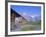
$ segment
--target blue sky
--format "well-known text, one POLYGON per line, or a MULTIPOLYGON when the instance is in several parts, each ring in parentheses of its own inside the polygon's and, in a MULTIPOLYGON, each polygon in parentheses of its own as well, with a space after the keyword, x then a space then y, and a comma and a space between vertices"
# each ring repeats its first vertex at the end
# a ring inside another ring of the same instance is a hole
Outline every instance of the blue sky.
POLYGON ((11 5, 11 7, 12 9, 20 14, 28 17, 29 16, 33 16, 31 17, 36 16, 40 16, 41 14, 41 6, 24 6, 20 5, 22 6, 18 5, 11 5))

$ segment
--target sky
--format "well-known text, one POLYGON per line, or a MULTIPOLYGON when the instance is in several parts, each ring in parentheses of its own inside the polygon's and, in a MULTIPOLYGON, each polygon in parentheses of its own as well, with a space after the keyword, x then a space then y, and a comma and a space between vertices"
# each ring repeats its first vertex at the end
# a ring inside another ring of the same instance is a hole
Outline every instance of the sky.
POLYGON ((16 5, 11 5, 11 8, 18 13, 28 18, 29 18, 30 15, 32 17, 39 16, 41 15, 41 6, 28 6, 16 5))
POLYGON ((39 6, 23 6, 15 5, 11 5, 11 8, 17 12, 22 13, 26 13, 30 15, 30 14, 33 15, 40 15, 41 11, 41 7, 39 6))

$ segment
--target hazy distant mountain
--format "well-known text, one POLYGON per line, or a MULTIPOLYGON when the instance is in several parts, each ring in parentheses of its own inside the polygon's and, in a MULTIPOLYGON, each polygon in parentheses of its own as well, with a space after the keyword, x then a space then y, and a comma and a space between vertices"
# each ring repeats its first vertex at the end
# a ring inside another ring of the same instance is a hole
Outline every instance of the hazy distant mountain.
POLYGON ((26 16, 23 15, 23 17, 27 19, 29 21, 37 21, 41 19, 41 16, 28 16, 24 15, 26 16))
POLYGON ((41 16, 34 16, 36 17, 32 17, 31 20, 33 21, 37 21, 41 20, 41 16))

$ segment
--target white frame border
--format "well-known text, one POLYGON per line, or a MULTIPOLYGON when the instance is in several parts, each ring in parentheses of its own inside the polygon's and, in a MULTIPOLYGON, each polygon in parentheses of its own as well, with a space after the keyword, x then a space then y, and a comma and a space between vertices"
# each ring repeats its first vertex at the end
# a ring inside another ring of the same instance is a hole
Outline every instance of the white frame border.
POLYGON ((43 33, 43 5, 41 4, 34 4, 28 3, 30 4, 26 3, 19 3, 13 2, 15 3, 11 2, 8 2, 8 35, 12 35, 21 34, 27 34, 38 33, 43 33), (15 32, 11 32, 10 29, 10 5, 18 5, 29 6, 41 6, 41 21, 42 19, 41 24, 41 31, 27 31, 15 32))

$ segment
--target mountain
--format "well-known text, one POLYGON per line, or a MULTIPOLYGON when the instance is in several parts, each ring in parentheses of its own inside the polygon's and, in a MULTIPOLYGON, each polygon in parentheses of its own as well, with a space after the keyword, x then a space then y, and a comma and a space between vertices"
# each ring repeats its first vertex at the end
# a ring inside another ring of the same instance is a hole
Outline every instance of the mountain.
POLYGON ((41 20, 41 16, 25 16, 27 15, 23 16, 25 18, 29 21, 37 21, 41 20))
POLYGON ((27 15, 21 15, 28 21, 36 21, 41 20, 41 16, 38 15, 34 16, 36 15, 33 16, 29 15, 31 16, 27 15))
POLYGON ((41 16, 35 16, 34 18, 33 16, 31 20, 33 21, 37 21, 41 20, 41 16))

